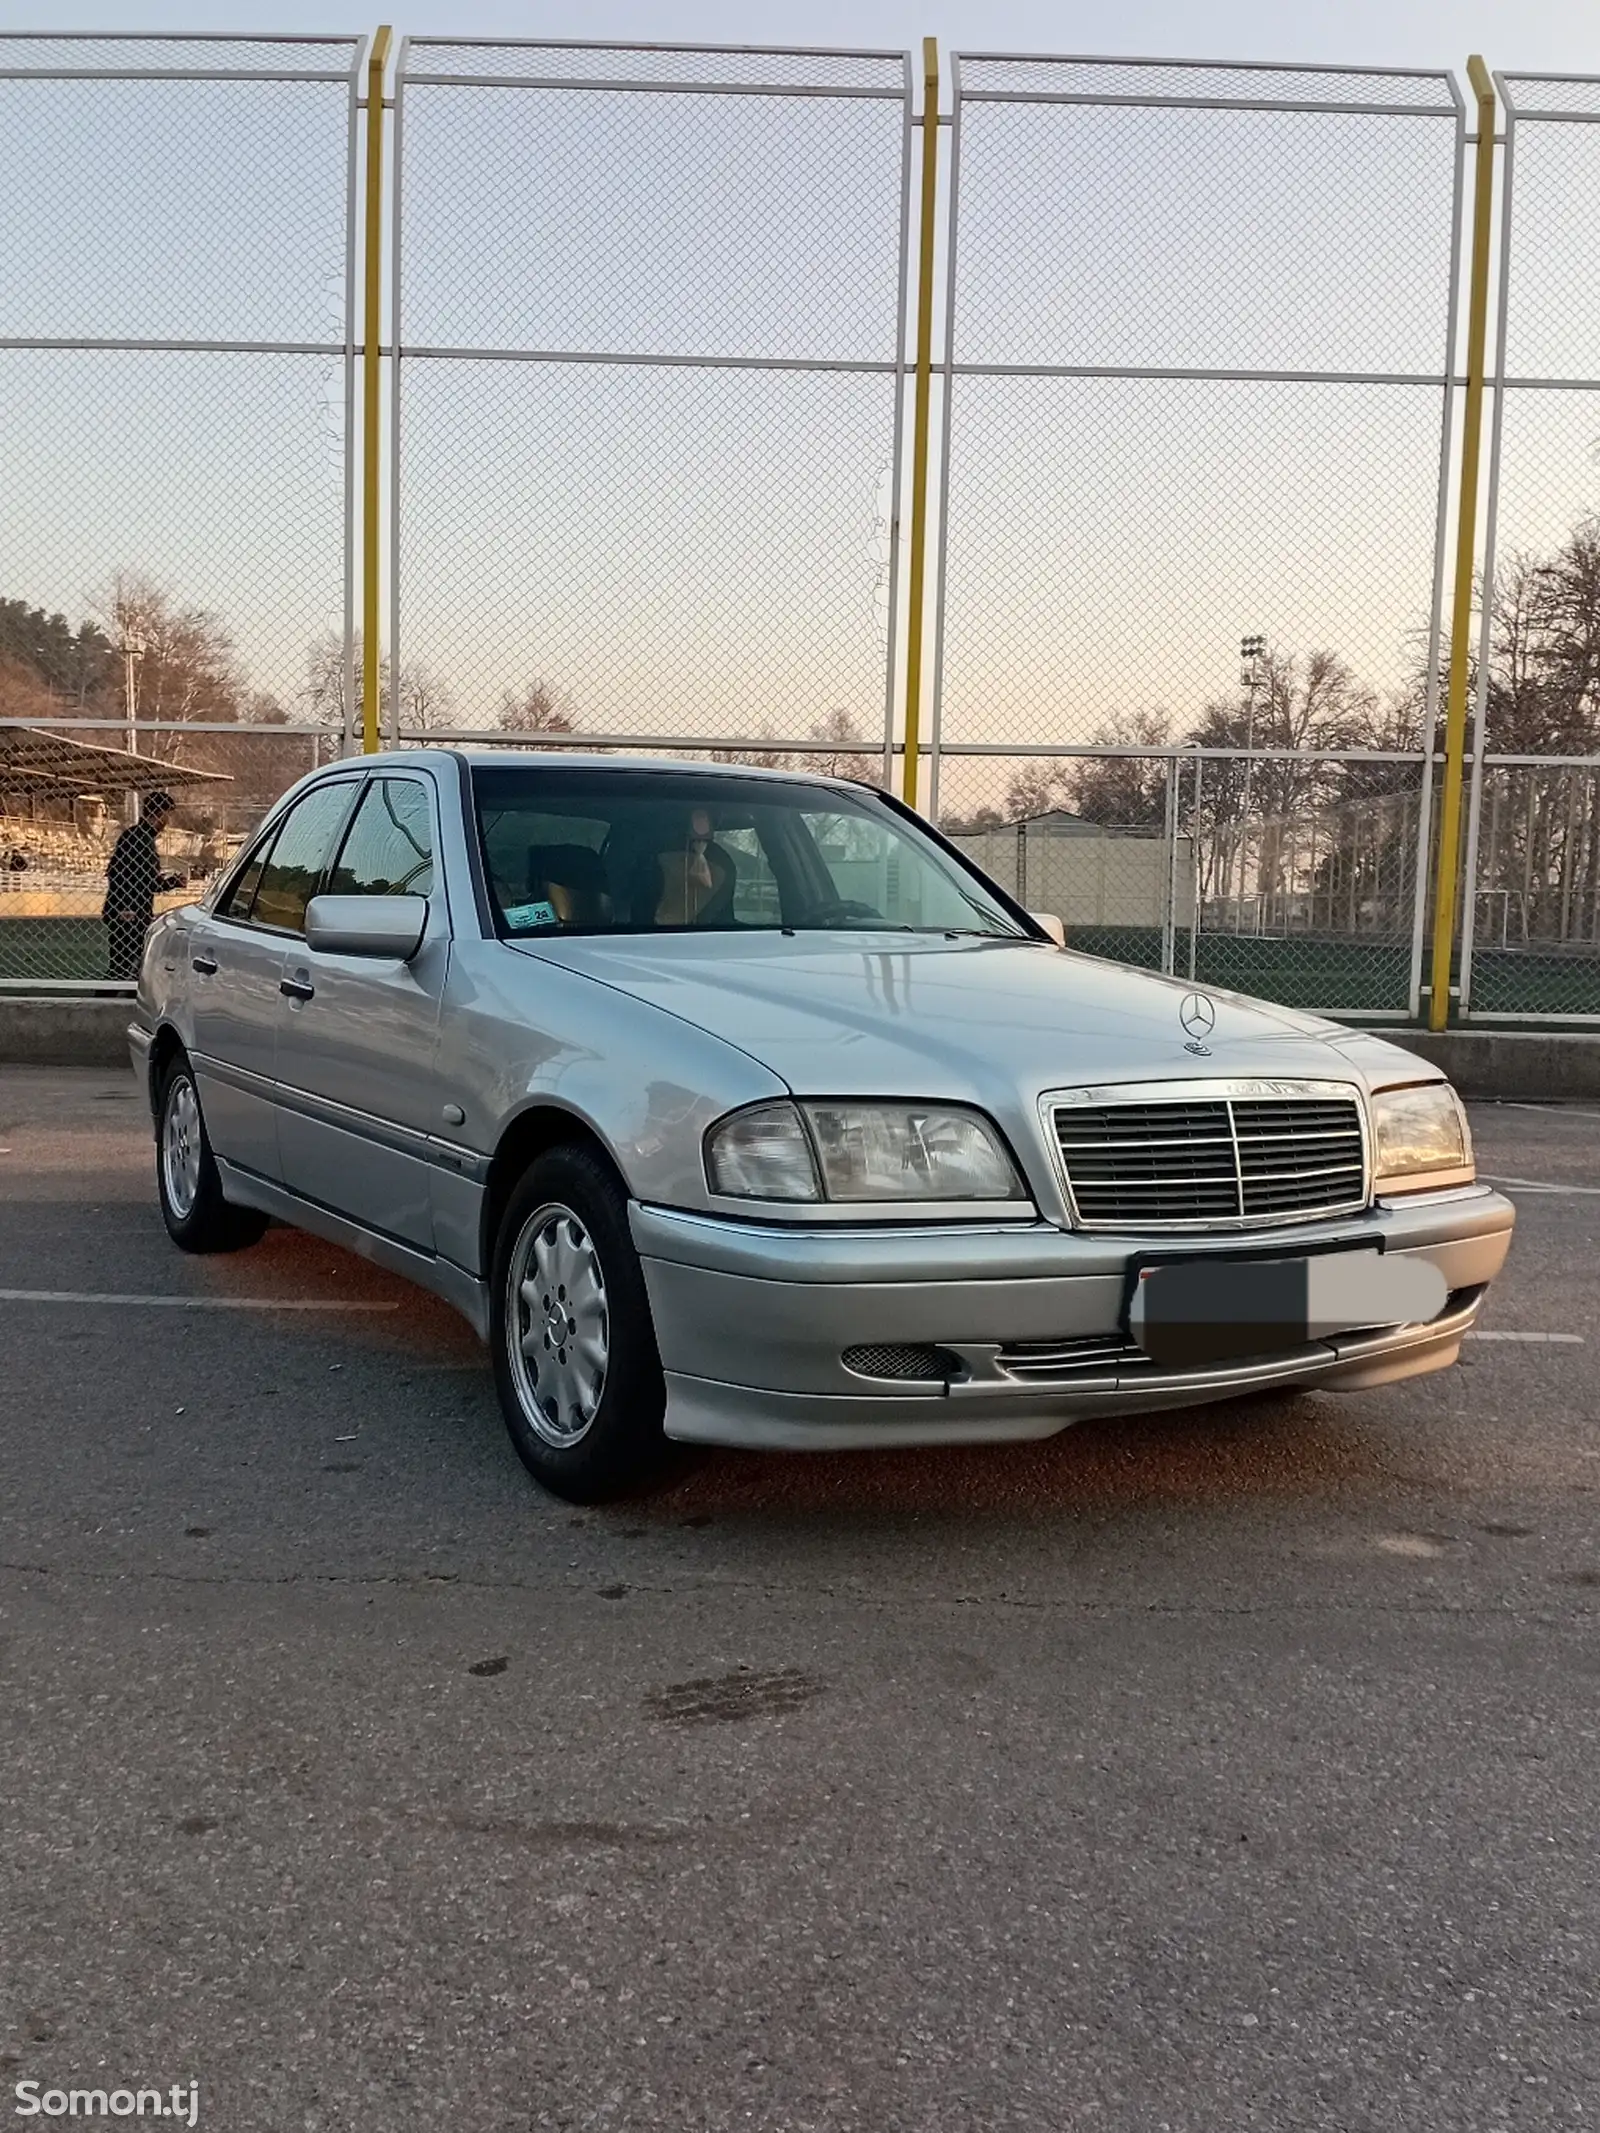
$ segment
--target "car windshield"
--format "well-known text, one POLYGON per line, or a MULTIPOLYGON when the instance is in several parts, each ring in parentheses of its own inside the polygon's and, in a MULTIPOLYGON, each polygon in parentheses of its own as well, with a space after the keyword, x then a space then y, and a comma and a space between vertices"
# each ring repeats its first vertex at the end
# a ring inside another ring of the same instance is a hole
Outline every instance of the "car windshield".
POLYGON ((484 857, 500 932, 507 937, 581 933, 880 930, 1025 938, 1024 928, 980 879, 867 790, 682 771, 533 766, 475 767, 473 786, 484 857))

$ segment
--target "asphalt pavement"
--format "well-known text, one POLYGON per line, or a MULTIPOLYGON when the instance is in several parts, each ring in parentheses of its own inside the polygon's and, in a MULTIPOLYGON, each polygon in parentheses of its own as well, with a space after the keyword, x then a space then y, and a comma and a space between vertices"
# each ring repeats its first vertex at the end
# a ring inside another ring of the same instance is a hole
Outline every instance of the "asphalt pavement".
POLYGON ((475 1337, 443 1306, 336 1249, 282 1229, 238 1257, 193 1261, 169 1247, 155 1207, 148 1121, 128 1075, 0 1069, 0 2125, 16 2090, 198 2085, 198 2124, 224 2133, 599 2130, 611 2133, 1275 2133, 1587 2124, 1599 2096, 1600 1316, 1600 1110, 1476 1107, 1479 1162, 1519 1203, 1517 1244, 1461 1368, 1411 1385, 1086 1424, 1040 1446, 917 1453, 701 1458, 648 1500, 580 1512, 540 1495, 510 1452, 475 1337))

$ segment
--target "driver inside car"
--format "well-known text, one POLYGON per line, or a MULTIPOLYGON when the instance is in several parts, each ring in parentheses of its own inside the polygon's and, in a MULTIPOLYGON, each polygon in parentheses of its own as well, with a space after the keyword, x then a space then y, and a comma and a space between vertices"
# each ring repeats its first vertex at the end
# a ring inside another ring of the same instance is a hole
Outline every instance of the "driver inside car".
POLYGON ((713 817, 706 808, 694 808, 682 820, 681 830, 642 855, 634 872, 631 902, 635 924, 654 927, 723 926, 731 924, 738 879, 733 855, 715 841, 713 817))

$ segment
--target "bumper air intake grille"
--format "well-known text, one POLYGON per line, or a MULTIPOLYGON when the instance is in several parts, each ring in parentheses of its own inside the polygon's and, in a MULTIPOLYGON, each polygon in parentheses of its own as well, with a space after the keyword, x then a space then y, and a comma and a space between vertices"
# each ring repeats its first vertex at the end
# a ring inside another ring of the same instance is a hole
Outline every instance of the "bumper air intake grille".
POLYGON ((1148 1371, 1153 1367, 1150 1356, 1115 1333, 1049 1341, 1011 1343, 1001 1348, 996 1355, 996 1366, 1008 1376, 1023 1382, 1070 1382, 1077 1379, 1115 1379, 1132 1371, 1148 1371))
POLYGON ((847 1369, 863 1377, 894 1381, 944 1383, 961 1374, 963 1366, 956 1356, 935 1346, 911 1344, 855 1345, 843 1351, 841 1359, 847 1369))
POLYGON ((1054 1108, 1053 1123, 1080 1222, 1084 1227, 1139 1232, 1167 1229, 1237 1228, 1355 1211, 1367 1203, 1366 1161, 1360 1109, 1354 1096, 1191 1096, 1054 1108))

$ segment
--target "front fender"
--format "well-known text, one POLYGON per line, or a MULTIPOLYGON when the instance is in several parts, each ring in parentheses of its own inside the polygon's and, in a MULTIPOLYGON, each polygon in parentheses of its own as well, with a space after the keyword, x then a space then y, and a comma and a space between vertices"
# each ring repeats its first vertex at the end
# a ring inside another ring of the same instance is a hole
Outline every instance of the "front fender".
POLYGON ((482 1158, 492 1158, 507 1133, 532 1109, 555 1109, 579 1122, 607 1150, 631 1197, 665 1205, 705 1209, 709 1204, 701 1158, 702 1136, 715 1120, 734 1108, 789 1093, 779 1076, 731 1044, 669 1012, 586 976, 486 941, 461 947, 452 962, 441 1021, 438 1060, 440 1097, 466 1114, 451 1136, 482 1158))

